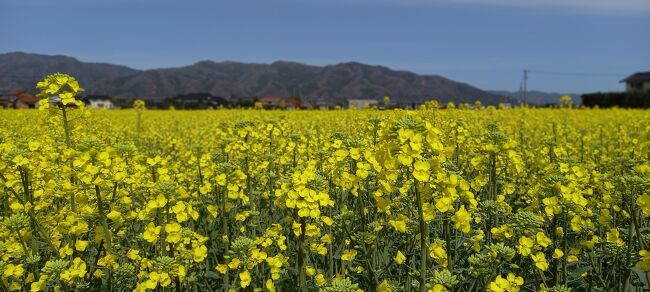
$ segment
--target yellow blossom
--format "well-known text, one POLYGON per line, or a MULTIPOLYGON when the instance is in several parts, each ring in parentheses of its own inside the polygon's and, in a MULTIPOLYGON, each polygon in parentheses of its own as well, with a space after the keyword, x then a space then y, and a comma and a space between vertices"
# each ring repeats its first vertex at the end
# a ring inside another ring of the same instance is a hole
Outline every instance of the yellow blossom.
POLYGON ((351 249, 349 250, 345 250, 342 255, 341 258, 342 261, 353 261, 355 258, 357 254, 357 252, 355 249, 351 249))
POLYGON ((546 262, 545 254, 542 252, 538 252, 535 254, 530 256, 531 258, 534 262, 536 267, 542 271, 546 271, 547 270, 549 265, 547 261, 546 262))
POLYGON ((394 258, 395 262, 400 265, 403 264, 406 259, 406 258, 401 251, 398 250, 394 258))
POLYGON ((467 212, 464 205, 461 205, 457 212, 451 217, 451 219, 454 223, 454 227, 460 230, 464 233, 469 233, 470 229, 471 215, 469 212, 467 212))
POLYGON ((243 272, 239 273, 240 285, 241 288, 245 288, 249 286, 251 282, 251 276, 248 270, 244 270, 243 272))

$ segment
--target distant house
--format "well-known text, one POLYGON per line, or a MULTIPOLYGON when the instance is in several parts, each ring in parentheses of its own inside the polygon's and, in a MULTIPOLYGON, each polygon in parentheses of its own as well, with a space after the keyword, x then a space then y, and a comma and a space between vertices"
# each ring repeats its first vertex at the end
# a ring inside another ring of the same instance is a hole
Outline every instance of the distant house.
POLYGON ((12 106, 15 108, 38 108, 38 103, 40 99, 24 90, 15 90, 10 92, 9 96, 14 100, 12 106))
POLYGON ((115 108, 114 102, 112 97, 103 95, 89 95, 82 98, 81 99, 86 105, 86 107, 98 109, 111 109, 115 108))
POLYGON ((325 100, 320 99, 322 100, 317 100, 315 103, 315 107, 313 108, 318 109, 325 110, 330 108, 330 104, 325 100))
POLYGON ((7 95, 0 95, 0 108, 13 108, 14 106, 15 101, 16 97, 7 95))
POLYGON ((379 103, 377 100, 371 99, 348 99, 348 108, 365 109, 363 108, 377 107, 379 103))
POLYGON ((26 96, 21 96, 16 99, 15 104, 15 108, 38 108, 40 98, 37 97, 32 95, 28 95, 26 96))
POLYGON ((626 85, 626 91, 629 92, 639 93, 642 92, 650 92, 650 70, 645 72, 641 72, 635 73, 620 81, 622 83, 624 82, 626 85))
POLYGON ((258 100, 264 108, 269 109, 298 109, 302 107, 300 100, 296 98, 274 97, 266 96, 268 97, 263 97, 258 100))
POLYGON ((186 94, 169 97, 166 100, 167 103, 177 109, 215 109, 228 104, 228 102, 225 98, 217 96, 213 96, 208 93, 189 93, 191 94, 186 94))
POLYGON ((318 109, 325 110, 330 108, 330 103, 325 99, 318 99, 316 100, 311 100, 306 102, 302 104, 302 108, 309 109, 318 109))

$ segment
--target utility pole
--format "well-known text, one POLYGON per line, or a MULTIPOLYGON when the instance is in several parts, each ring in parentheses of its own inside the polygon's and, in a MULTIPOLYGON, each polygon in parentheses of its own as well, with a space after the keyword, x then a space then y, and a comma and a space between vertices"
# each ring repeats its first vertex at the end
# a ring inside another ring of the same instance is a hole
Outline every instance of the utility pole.
POLYGON ((519 93, 518 100, 520 106, 523 105, 523 99, 524 101, 523 94, 523 81, 524 80, 520 81, 520 85, 518 93, 519 93))
POLYGON ((529 70, 525 69, 523 71, 523 104, 526 105, 527 103, 527 84, 528 74, 529 70))

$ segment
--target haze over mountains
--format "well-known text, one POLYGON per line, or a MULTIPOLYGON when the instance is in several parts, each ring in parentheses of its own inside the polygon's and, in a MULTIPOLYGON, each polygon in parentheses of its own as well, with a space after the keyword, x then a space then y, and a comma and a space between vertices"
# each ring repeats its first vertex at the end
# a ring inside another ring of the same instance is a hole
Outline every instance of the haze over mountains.
POLYGON ((34 84, 46 75, 55 72, 68 73, 76 77, 89 94, 103 94, 127 98, 141 97, 146 98, 171 96, 181 94, 202 92, 220 96, 254 97, 273 96, 293 97, 300 96, 303 102, 325 102, 330 104, 343 103, 349 98, 370 98, 381 100, 384 95, 390 96, 393 103, 420 103, 433 98, 439 101, 470 102, 480 100, 485 104, 496 104, 500 102, 512 102, 512 98, 504 92, 488 92, 465 83, 454 81, 438 75, 420 75, 405 71, 397 71, 381 66, 368 65, 352 62, 323 66, 313 66, 292 62, 278 61, 271 64, 257 64, 226 61, 222 62, 202 61, 185 67, 139 70, 114 64, 82 62, 74 58, 60 55, 53 56, 23 53, 0 54, 0 94, 16 89, 26 89, 34 92, 34 84))

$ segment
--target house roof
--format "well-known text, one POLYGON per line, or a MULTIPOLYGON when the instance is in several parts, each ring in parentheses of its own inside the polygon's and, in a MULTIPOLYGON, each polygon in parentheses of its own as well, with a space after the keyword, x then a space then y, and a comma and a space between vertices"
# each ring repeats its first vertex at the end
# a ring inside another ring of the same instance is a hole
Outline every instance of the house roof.
POLYGON ((17 97, 17 99, 19 102, 26 103, 35 103, 39 101, 40 99, 40 98, 35 96, 26 94, 27 95, 21 95, 17 97))
POLYGON ((639 72, 635 73, 620 81, 621 82, 627 82, 625 83, 634 82, 643 82, 650 81, 650 71, 645 71, 647 72, 639 72))
POLYGON ((13 89, 15 90, 11 90, 9 93, 10 96, 15 96, 17 97, 24 94, 29 94, 26 90, 20 89, 13 89))

